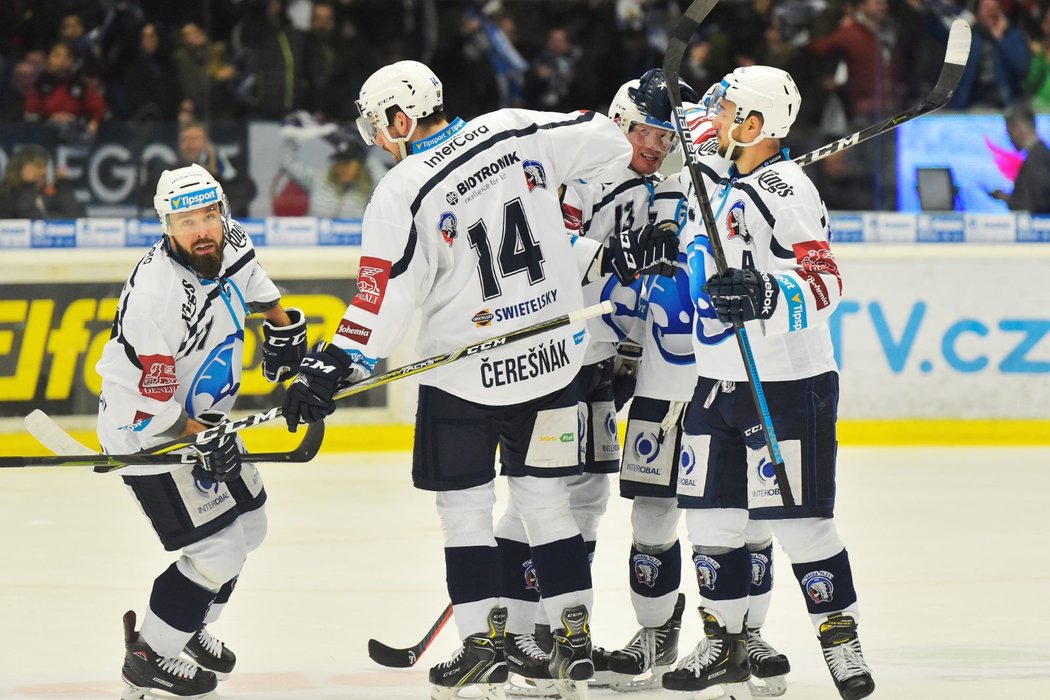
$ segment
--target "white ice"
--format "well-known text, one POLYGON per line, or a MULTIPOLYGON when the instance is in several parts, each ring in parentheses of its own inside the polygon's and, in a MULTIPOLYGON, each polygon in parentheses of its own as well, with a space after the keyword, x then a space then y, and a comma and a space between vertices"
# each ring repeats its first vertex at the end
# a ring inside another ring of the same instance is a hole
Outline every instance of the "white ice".
MULTIPOLYGON (((862 607, 861 638, 878 686, 875 697, 899 700, 1050 699, 1050 561, 1047 538, 1050 497, 1050 449, 963 448, 885 449, 842 448, 840 455, 838 522, 852 559, 862 607)), ((250 557, 224 618, 211 628, 239 654, 238 669, 220 688, 222 700, 427 698, 426 669, 458 646, 454 626, 448 626, 414 670, 391 670, 372 665, 365 651, 369 636, 394 646, 409 646, 419 639, 446 603, 441 542, 432 495, 412 489, 407 453, 326 455, 309 464, 265 467, 270 519, 269 539, 250 557)), ((121 614, 130 607, 143 614, 152 580, 171 562, 118 478, 69 469, 3 469, 0 479, 0 699, 119 698, 122 655, 121 614)), ((787 700, 837 699, 785 556, 775 562, 775 595, 763 636, 792 660, 787 700)), ((629 503, 614 496, 603 524, 594 569, 597 593, 592 628, 597 644, 614 648, 627 642, 637 627, 630 608, 624 559, 629 541, 629 503)), ((682 585, 689 599, 682 647, 691 647, 698 635, 696 582, 687 567, 682 585)), ((655 691, 632 696, 636 699, 664 697, 655 691)), ((620 696, 606 691, 592 693, 592 698, 620 696)))

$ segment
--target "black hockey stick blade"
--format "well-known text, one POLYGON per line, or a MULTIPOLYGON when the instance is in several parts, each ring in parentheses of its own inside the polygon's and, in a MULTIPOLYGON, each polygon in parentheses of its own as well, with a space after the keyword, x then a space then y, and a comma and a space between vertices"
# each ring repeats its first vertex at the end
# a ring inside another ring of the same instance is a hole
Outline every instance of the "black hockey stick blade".
POLYGON ((890 131, 906 122, 933 112, 945 106, 954 94, 963 73, 969 55, 971 40, 971 28, 964 19, 956 19, 951 26, 943 67, 935 86, 921 101, 906 111, 881 122, 854 133, 792 160, 796 163, 804 167, 838 152, 890 131))
MULTIPOLYGON (((0 468, 43 467, 93 467, 96 473, 106 473, 124 468, 130 465, 171 465, 193 461, 193 456, 167 453, 161 454, 139 454, 109 455, 98 453, 66 454, 51 456, 0 456, 0 468)), ((242 455, 242 461, 254 463, 301 463, 310 461, 318 452, 324 437, 324 421, 309 425, 301 443, 291 451, 246 453, 242 455)))
POLYGON ((441 630, 452 616, 454 610, 450 602, 421 641, 413 647, 402 649, 392 648, 374 639, 368 639, 368 653, 370 658, 378 664, 386 667, 397 668, 405 668, 413 666, 431 644, 441 630))
MULTIPOLYGON (((339 399, 444 365, 463 358, 481 354, 499 347, 614 311, 612 302, 606 301, 594 305, 481 341, 372 376, 338 391, 333 398, 339 399)), ((279 418, 283 415, 282 407, 278 406, 267 410, 224 423, 189 436, 184 436, 155 446, 143 454, 163 454, 196 444, 203 444, 215 438, 234 433, 279 418)), ((98 466, 98 462, 92 462, 87 466, 98 466)))

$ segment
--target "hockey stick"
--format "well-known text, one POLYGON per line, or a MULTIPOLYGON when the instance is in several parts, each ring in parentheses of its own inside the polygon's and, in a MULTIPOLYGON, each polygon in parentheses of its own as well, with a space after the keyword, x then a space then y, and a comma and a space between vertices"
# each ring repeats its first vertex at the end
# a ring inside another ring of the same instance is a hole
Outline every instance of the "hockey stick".
MULTIPOLYGON (((71 437, 48 416, 40 410, 36 410, 25 419, 26 429, 46 447, 60 454, 53 456, 36 457, 26 456, 0 456, 0 468, 37 467, 59 467, 82 466, 94 467, 95 473, 107 473, 132 465, 170 465, 194 462, 194 455, 168 454, 142 454, 108 455, 94 452, 71 437)), ((301 443, 291 451, 247 453, 242 454, 241 461, 255 463, 301 463, 310 461, 318 452, 324 438, 324 421, 309 425, 301 443)))
POLYGON ((840 139, 792 160, 799 165, 804 167, 845 149, 890 131, 903 123, 940 109, 951 99, 962 75, 969 55, 971 39, 971 28, 964 19, 956 19, 951 26, 943 67, 936 84, 923 100, 906 111, 877 124, 840 139))
MULTIPOLYGON (((448 364, 460 359, 477 355, 496 348, 601 315, 614 312, 614 305, 607 301, 481 341, 372 376, 336 392, 333 398, 337 400, 410 376, 448 364)), ((224 423, 197 433, 162 443, 137 455, 101 456, 92 461, 83 461, 78 464, 105 468, 113 465, 117 468, 131 464, 142 464, 141 458, 146 455, 162 455, 187 446, 205 443, 215 438, 235 433, 247 428, 277 419, 283 415, 282 407, 275 407, 268 410, 224 423), (134 456, 135 461, 127 461, 134 456)), ((4 460, 47 459, 37 458, 10 457, 4 460)), ((21 466, 25 464, 20 462, 9 466, 21 466)))
POLYGON ((427 649, 453 614, 453 605, 449 603, 420 642, 413 646, 405 649, 392 648, 374 639, 368 639, 368 653, 370 658, 378 664, 386 667, 399 668, 405 668, 413 666, 427 649))
MULTIPOLYGON (((691 37, 718 0, 694 0, 686 10, 669 41, 664 60, 663 70, 669 97, 676 116, 674 123, 682 144, 690 144, 679 84, 679 74, 682 59, 691 37)), ((786 508, 794 506, 795 502, 787 477, 786 470, 746 330, 742 322, 735 322, 733 326, 744 365, 746 369, 752 396, 763 427, 763 435, 770 460, 773 465, 783 504, 786 508)), ((685 148, 685 162, 697 197, 705 228, 710 241, 717 269, 721 275, 728 267, 711 208, 709 199, 698 169, 699 155, 695 149, 685 148)))

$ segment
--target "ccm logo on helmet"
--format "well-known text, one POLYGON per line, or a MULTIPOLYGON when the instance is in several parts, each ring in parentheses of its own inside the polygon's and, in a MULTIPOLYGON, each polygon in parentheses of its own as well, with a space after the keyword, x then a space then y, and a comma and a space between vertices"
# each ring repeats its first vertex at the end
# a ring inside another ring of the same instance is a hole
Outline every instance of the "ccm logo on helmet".
POLYGON ((172 198, 171 201, 171 206, 173 210, 184 209, 218 201, 218 193, 216 188, 210 188, 210 189, 198 191, 172 198))

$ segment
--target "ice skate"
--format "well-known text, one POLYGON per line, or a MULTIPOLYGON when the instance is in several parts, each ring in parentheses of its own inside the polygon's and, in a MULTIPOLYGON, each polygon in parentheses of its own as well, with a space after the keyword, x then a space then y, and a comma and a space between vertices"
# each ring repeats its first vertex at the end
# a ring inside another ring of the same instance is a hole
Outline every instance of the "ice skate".
POLYGON ((534 634, 506 634, 505 654, 509 677, 506 687, 506 694, 511 697, 540 698, 556 698, 560 697, 549 672, 550 651, 553 646, 553 639, 549 625, 536 624, 534 634))
POLYGON ((730 634, 715 612, 699 607, 705 634, 691 653, 679 662, 676 669, 663 674, 662 679, 663 688, 686 697, 694 697, 701 691, 705 691, 704 699, 720 697, 726 700, 748 700, 752 697, 748 684, 751 673, 748 660, 746 634, 742 633, 730 634))
POLYGON ((453 658, 430 668, 429 679, 432 685, 431 700, 446 700, 463 697, 459 691, 470 688, 472 700, 502 700, 505 696, 502 688, 508 677, 507 668, 504 656, 504 637, 507 612, 506 608, 494 608, 489 615, 489 632, 470 635, 464 640, 461 648, 453 658))
POLYGON ((136 616, 133 611, 127 611, 123 617, 126 652, 122 673, 122 678, 128 687, 121 696, 122 700, 146 700, 170 698, 188 698, 217 700, 218 696, 213 692, 217 686, 217 680, 214 674, 180 658, 160 656, 146 644, 135 630, 136 616))
POLYGON ((875 687, 871 670, 865 662, 857 633, 857 624, 855 618, 847 613, 834 613, 819 624, 819 639, 824 657, 840 695, 843 700, 859 700, 873 694, 875 687))
POLYGON ((549 663, 550 674, 561 697, 566 700, 585 700, 588 696, 587 680, 594 676, 594 665, 592 659, 592 644, 589 627, 589 613, 584 605, 564 609, 561 618, 562 627, 553 631, 554 644, 549 663))
POLYGON ((639 630, 625 648, 611 652, 609 660, 609 668, 612 676, 610 686, 614 690, 621 692, 633 692, 660 687, 662 674, 672 669, 677 658, 677 647, 685 601, 685 594, 679 594, 671 616, 664 624, 658 627, 646 627, 639 630))
POLYGON ((594 674, 588 683, 591 688, 606 688, 610 687, 611 680, 613 675, 609 668, 609 660, 611 652, 596 645, 592 647, 592 661, 594 668, 594 674))
POLYGON ((750 681, 752 696, 757 697, 778 697, 784 694, 787 688, 785 676, 790 670, 790 664, 786 656, 780 653, 761 637, 759 628, 747 628, 747 640, 748 656, 752 677, 750 681))
POLYGON ((182 651, 201 667, 214 673, 218 680, 227 680, 236 663, 236 656, 223 642, 208 632, 206 626, 202 626, 200 630, 193 636, 182 651))

